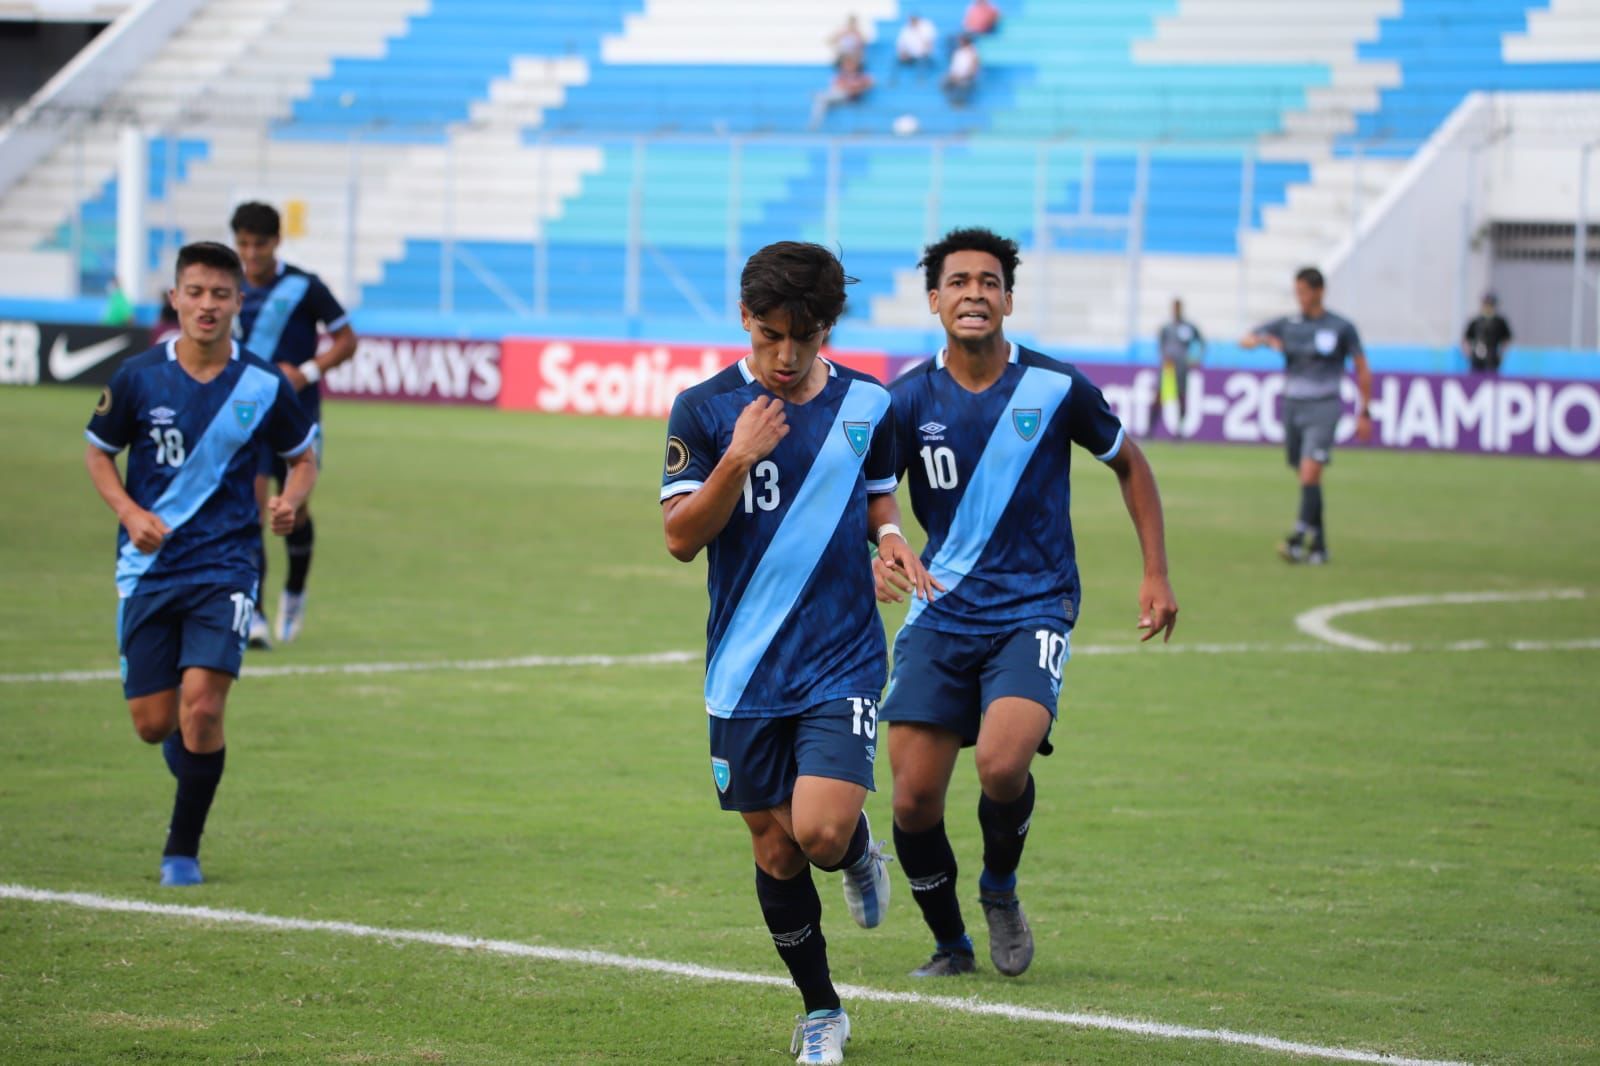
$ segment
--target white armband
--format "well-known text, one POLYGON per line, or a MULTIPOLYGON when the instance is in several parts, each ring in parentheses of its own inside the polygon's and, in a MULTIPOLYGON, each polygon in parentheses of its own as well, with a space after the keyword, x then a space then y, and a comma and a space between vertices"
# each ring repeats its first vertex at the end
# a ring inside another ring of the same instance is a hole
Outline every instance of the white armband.
POLYGON ((905 538, 903 533, 899 526, 893 523, 885 523, 876 530, 875 539, 877 543, 881 544, 884 537, 891 534, 899 536, 904 540, 905 538))
POLYGON ((322 368, 313 359, 301 364, 298 368, 305 381, 307 386, 314 385, 320 381, 323 375, 322 368))

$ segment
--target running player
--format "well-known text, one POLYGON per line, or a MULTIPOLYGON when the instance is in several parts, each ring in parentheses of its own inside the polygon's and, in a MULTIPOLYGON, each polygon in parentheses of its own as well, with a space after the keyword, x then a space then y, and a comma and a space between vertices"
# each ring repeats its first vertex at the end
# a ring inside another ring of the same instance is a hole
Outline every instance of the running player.
POLYGON ((1301 313, 1273 320, 1245 336, 1239 343, 1246 349, 1264 345, 1281 352, 1286 362, 1282 414, 1288 465, 1297 471, 1301 488, 1298 520, 1278 551, 1287 562, 1320 565, 1328 561, 1322 485, 1323 470, 1332 460, 1332 450, 1343 405, 1340 392, 1346 361, 1353 362, 1360 398, 1356 437, 1364 443, 1372 438, 1370 412, 1372 378, 1357 330, 1349 320, 1323 308, 1324 278, 1320 271, 1308 266, 1295 275, 1295 294, 1301 313))
POLYGON ((225 245, 204 242, 180 249, 171 300, 179 315, 181 335, 124 362, 102 393, 87 429, 86 465, 95 488, 118 518, 118 634, 124 692, 137 734, 149 744, 160 743, 178 788, 160 869, 162 885, 201 884, 198 845, 226 761, 223 718, 229 687, 238 675, 256 593, 260 520, 254 489, 257 445, 263 442, 290 464, 284 491, 266 504, 273 533, 287 534, 317 479, 313 448, 318 433, 281 371, 243 350, 230 336, 244 278, 238 257, 225 245), (119 475, 114 456, 128 448, 126 481, 119 475))
MULTIPOLYGON (((325 373, 354 355, 358 341, 347 314, 319 277, 277 260, 281 226, 278 210, 261 202, 240 204, 230 220, 236 247, 247 275, 238 327, 246 349, 277 364, 297 390, 299 402, 313 420, 320 422, 320 380, 325 373), (332 336, 332 345, 319 356, 317 349, 321 330, 332 336)), ((287 575, 278 606, 276 637, 284 643, 296 639, 304 623, 306 583, 314 547, 314 525, 308 508, 296 516, 294 529, 286 539, 287 575)), ((285 464, 268 448, 260 449, 255 498, 266 501, 269 477, 284 486, 285 464)), ((250 646, 270 647, 268 622, 259 605, 252 620, 250 646)), ((259 565, 264 587, 267 563, 264 539, 259 565)), ((319 436, 317 460, 320 464, 322 442, 319 436)))
POLYGON ((847 278, 835 256, 819 245, 784 242, 765 247, 748 260, 741 277, 741 321, 751 337, 750 355, 679 396, 670 415, 661 497, 667 550, 685 563, 707 549, 710 607, 704 699, 709 718, 712 775, 723 809, 740 812, 752 838, 757 896, 773 941, 805 1002, 791 1045, 799 1063, 839 1063, 851 1028, 829 974, 819 898, 809 868, 844 872, 844 894, 855 922, 868 929, 881 923, 890 890, 880 843, 872 841, 862 805, 874 784, 878 703, 885 677, 885 644, 864 543, 876 539, 879 552, 926 595, 926 575, 899 530, 889 393, 873 379, 818 357, 819 349, 844 307, 847 278))
MULTIPOLYGON (((930 601, 914 600, 894 645, 893 678, 881 715, 889 725, 896 852, 935 941, 935 952, 914 976, 951 976, 975 970, 974 951, 957 902, 957 862, 945 830, 945 796, 960 749, 972 745, 982 794, 977 813, 984 843, 978 895, 988 924, 990 957, 1001 974, 1018 976, 1031 964, 1034 940, 1016 894, 1018 868, 1034 809, 1033 755, 1048 752, 1071 631, 1078 617, 1080 588, 1069 510, 1072 443, 1114 470, 1144 554, 1139 623, 1147 640, 1159 633, 1169 639, 1178 610, 1168 579, 1161 503, 1151 468, 1095 386, 1072 366, 1008 342, 1003 334, 1018 258, 1016 243, 983 229, 957 229, 926 249, 922 260, 931 311, 940 317, 947 346, 932 359, 901 376, 891 387, 900 470, 909 472, 912 508, 929 537, 923 554, 931 580, 946 590, 930 601)), ((875 564, 881 598, 892 599, 918 584, 887 560, 875 564)))

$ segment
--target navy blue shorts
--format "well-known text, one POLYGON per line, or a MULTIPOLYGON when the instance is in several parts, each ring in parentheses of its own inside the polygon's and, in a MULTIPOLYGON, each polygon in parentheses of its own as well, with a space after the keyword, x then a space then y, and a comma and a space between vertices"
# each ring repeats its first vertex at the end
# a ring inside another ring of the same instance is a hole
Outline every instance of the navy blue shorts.
POLYGON ((255 595, 255 582, 247 584, 199 584, 178 586, 147 593, 137 593, 119 602, 118 621, 119 653, 125 698, 132 699, 179 687, 183 670, 196 666, 239 676, 255 595))
MULTIPOLYGON (((1037 626, 980 635, 946 633, 912 625, 903 627, 895 639, 891 680, 882 711, 883 721, 917 723, 938 726, 962 737, 963 746, 975 744, 985 710, 998 698, 1017 697, 1041 704, 1056 718, 1062 671, 1070 654, 1069 630, 1037 626)), ((1048 755, 1048 741, 1040 749, 1048 755)))
POLYGON ((723 810, 760 811, 780 806, 792 797, 797 777, 802 775, 849 781, 873 791, 877 735, 878 702, 875 698, 857 697, 829 701, 793 715, 767 718, 710 718, 710 747, 713 776, 723 810))

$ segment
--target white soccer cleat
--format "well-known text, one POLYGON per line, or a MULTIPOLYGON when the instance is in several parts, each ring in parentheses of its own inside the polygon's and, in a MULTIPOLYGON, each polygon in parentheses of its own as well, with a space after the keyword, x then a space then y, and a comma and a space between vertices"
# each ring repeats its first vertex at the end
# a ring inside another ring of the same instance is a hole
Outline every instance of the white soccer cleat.
POLYGON ((843 871, 843 888, 845 900, 852 918, 862 928, 874 928, 882 923, 889 903, 890 895, 890 882, 887 867, 890 858, 883 853, 884 841, 870 839, 870 823, 868 827, 869 843, 866 852, 856 864, 843 871))
POLYGON ((280 596, 276 638, 281 643, 290 643, 298 637, 303 626, 305 609, 306 593, 297 594, 284 591, 280 596))
POLYGON ((850 1022, 843 1008, 829 1011, 817 1011, 798 1018, 791 1043, 790 1053, 796 1055, 796 1063, 805 1066, 837 1066, 844 1061, 844 1044, 850 1039, 850 1022))
POLYGON ((270 650, 272 646, 271 639, 271 628, 268 620, 258 609, 252 612, 247 639, 247 647, 260 650, 270 650))

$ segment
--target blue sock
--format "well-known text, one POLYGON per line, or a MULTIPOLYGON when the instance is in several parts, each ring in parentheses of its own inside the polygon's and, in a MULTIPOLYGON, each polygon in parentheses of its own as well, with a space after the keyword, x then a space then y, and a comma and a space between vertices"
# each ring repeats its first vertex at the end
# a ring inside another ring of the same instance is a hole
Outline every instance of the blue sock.
POLYGON ((957 952, 968 955, 974 955, 974 947, 969 935, 963 933, 960 937, 954 940, 936 940, 936 949, 941 952, 957 952))
POLYGON ((164 741, 162 745, 162 752, 169 770, 174 777, 179 777, 182 763, 183 745, 180 731, 175 730, 164 741))
POLYGON ((979 882, 980 891, 989 894, 1007 894, 1015 891, 1017 880, 1015 872, 1004 875, 995 875, 986 868, 980 873, 979 882))

